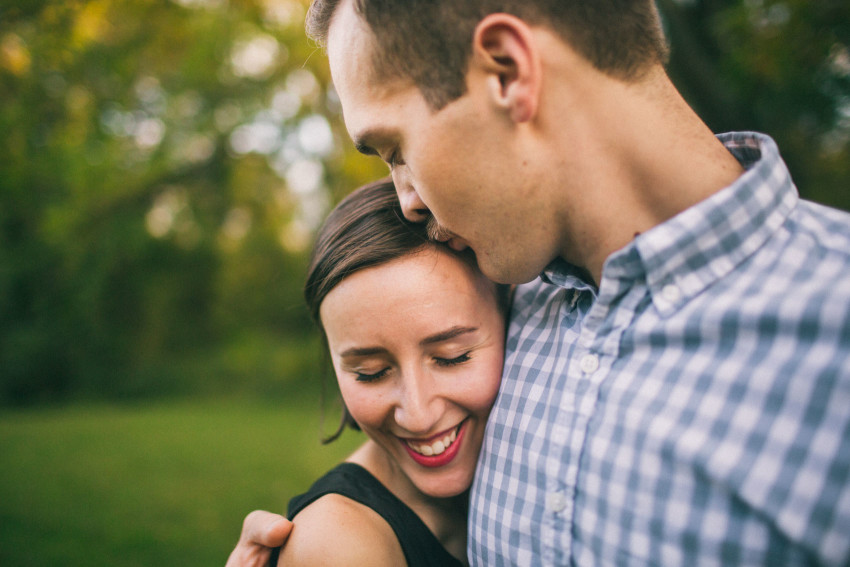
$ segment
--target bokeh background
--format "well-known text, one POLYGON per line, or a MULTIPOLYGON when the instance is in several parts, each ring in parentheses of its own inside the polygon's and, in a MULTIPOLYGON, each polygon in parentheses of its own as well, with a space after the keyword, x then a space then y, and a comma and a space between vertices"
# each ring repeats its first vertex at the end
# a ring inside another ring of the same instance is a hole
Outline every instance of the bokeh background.
MULTIPOLYGON (((246 513, 255 507, 283 511, 286 501, 360 441, 354 434, 327 448, 318 439, 333 429, 338 415, 319 340, 301 300, 301 286, 312 234, 331 206, 350 189, 387 173, 380 161, 356 154, 345 133, 323 52, 303 36, 304 0, 0 0, 0 537, 0 565, 223 565, 246 513)), ((837 0, 658 0, 672 48, 669 74, 714 131, 757 129, 775 137, 804 197, 850 211, 850 2, 837 0)))

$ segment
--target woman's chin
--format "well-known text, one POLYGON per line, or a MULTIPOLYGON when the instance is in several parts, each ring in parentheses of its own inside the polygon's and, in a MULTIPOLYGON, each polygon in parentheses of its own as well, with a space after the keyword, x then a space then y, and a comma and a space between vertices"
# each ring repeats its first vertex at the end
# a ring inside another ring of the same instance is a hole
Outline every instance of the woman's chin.
POLYGON ((418 489, 424 494, 433 498, 452 498, 461 495, 468 491, 472 483, 473 475, 473 471, 461 471, 450 474, 438 475, 431 475, 433 478, 421 479, 413 479, 418 489))

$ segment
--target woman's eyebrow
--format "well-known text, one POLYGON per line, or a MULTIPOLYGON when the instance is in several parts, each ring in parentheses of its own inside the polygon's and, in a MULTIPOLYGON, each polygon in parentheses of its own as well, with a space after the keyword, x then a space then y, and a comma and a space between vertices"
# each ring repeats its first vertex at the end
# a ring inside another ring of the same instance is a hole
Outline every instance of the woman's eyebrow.
POLYGON ((443 331, 427 337, 420 341, 420 345, 423 346, 437 343, 449 340, 458 336, 474 332, 479 329, 476 327, 455 326, 445 331, 443 331))
POLYGON ((340 357, 356 357, 369 356, 379 354, 383 354, 388 351, 382 347, 352 347, 340 353, 340 357))
MULTIPOLYGON (((464 334, 472 333, 477 331, 479 327, 456 326, 446 330, 424 338, 420 342, 420 346, 424 346, 438 343, 452 339, 464 334)), ((389 351, 383 347, 375 346, 373 347, 353 347, 345 350, 340 353, 340 357, 355 357, 370 356, 378 354, 385 354, 389 351)))

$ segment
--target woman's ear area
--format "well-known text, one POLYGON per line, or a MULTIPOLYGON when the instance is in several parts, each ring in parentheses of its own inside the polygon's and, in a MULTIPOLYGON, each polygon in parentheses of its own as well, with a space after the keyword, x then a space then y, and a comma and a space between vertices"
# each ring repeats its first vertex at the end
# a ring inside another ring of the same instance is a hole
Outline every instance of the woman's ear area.
POLYGON ((516 122, 526 122, 531 120, 537 112, 541 87, 541 64, 538 44, 531 28, 524 21, 509 14, 497 13, 484 17, 475 28, 470 65, 470 72, 474 69, 483 74, 487 83, 488 94, 496 105, 505 108, 510 114, 511 119, 516 122))

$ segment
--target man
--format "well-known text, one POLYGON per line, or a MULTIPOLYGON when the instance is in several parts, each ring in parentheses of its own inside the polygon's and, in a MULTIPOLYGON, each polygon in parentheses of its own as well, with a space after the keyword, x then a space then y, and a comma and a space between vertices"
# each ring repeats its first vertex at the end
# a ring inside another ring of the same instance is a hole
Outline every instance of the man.
MULTIPOLYGON (((572 1, 315 1, 308 20, 311 35, 325 44, 348 130, 360 150, 388 161, 407 218, 430 222, 434 235, 456 248, 471 247, 483 272, 498 282, 520 283, 511 317, 503 383, 490 420, 471 496, 468 552, 473 565, 709 565, 850 565, 850 215, 800 200, 772 139, 747 132, 715 137, 680 97, 662 69, 666 51, 652 0, 572 1)), ((254 535, 272 523, 249 521, 231 560, 281 541, 254 535)))

